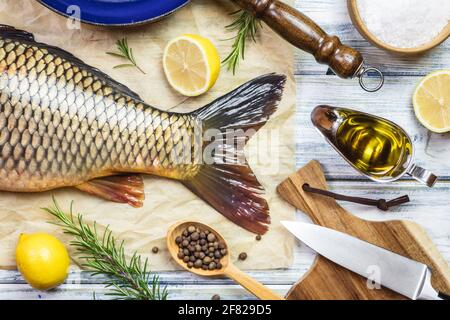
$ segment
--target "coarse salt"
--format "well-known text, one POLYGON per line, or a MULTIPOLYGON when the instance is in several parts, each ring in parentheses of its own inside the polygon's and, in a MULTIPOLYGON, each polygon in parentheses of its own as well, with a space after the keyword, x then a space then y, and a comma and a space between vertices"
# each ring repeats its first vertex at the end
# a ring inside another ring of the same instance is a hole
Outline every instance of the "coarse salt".
POLYGON ((450 0, 358 0, 357 5, 361 18, 368 29, 375 37, 389 45, 400 48, 414 48, 426 44, 436 37, 447 25, 450 19, 450 0))

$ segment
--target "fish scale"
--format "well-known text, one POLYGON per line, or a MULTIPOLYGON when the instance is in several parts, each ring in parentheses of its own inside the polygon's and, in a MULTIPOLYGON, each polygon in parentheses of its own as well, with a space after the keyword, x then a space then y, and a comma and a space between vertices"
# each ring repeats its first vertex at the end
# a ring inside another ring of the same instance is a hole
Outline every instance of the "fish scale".
POLYGON ((170 119, 167 113, 152 108, 115 90, 90 72, 35 45, 28 45, 4 38, 0 42, 0 95, 0 148, 1 152, 0 173, 1 180, 7 182, 5 189, 12 191, 39 191, 51 189, 61 186, 75 186, 96 178, 120 172, 151 172, 172 177, 181 177, 196 171, 173 169, 170 153, 174 147, 181 151, 185 146, 178 137, 187 132, 186 125, 194 125, 193 121, 186 120, 187 115, 171 115, 170 119), (174 132, 178 132, 176 143, 170 140, 174 132))

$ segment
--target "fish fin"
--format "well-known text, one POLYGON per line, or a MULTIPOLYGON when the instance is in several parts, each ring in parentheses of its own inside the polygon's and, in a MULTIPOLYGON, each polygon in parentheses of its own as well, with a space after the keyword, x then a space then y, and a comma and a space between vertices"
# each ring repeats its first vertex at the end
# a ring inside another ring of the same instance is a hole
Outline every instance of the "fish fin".
MULTIPOLYGON (((193 113, 197 118, 203 122, 203 130, 213 129, 221 133, 214 137, 214 142, 203 142, 204 149, 213 143, 219 148, 212 151, 213 164, 202 164, 197 174, 191 179, 182 181, 184 185, 226 217, 238 225, 256 234, 263 234, 267 232, 270 221, 268 204, 262 196, 264 190, 245 159, 243 147, 235 147, 239 136, 229 139, 228 132, 232 129, 250 129, 254 133, 263 126, 272 114, 276 111, 276 107, 281 98, 286 77, 282 75, 270 74, 255 79, 193 113), (217 151, 221 148, 225 153, 217 151)), ((244 145, 250 137, 244 134, 244 145)))
POLYGON ((110 201, 121 203, 126 203, 134 207, 142 207, 145 196, 144 191, 144 183, 141 175, 135 174, 128 174, 126 175, 120 175, 104 177, 91 180, 79 185, 75 186, 77 189, 110 201))
POLYGON ((8 25, 0 24, 0 36, 3 36, 9 38, 13 38, 25 40, 30 41, 34 41, 34 36, 33 34, 23 30, 17 29, 13 27, 8 25))
POLYGON ((106 79, 107 84, 117 91, 119 93, 125 94, 136 100, 143 102, 143 99, 135 92, 126 86, 113 79, 109 76, 103 72, 98 69, 88 65, 80 59, 76 57, 71 53, 65 50, 58 47, 35 41, 34 35, 26 31, 17 29, 11 26, 5 25, 0 24, 0 36, 3 37, 14 40, 15 39, 29 42, 48 50, 49 53, 54 54, 60 57, 69 61, 81 69, 91 72, 94 76, 106 79))

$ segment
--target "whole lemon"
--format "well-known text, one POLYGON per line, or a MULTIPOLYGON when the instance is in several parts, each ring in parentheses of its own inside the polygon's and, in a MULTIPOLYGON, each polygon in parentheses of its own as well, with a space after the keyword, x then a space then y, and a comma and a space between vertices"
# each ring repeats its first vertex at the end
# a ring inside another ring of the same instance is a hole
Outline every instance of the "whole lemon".
POLYGON ((64 282, 68 274, 70 261, 68 253, 64 245, 56 237, 43 233, 35 233, 33 234, 21 234, 16 249, 16 260, 18 269, 29 284, 34 288, 40 290, 49 290, 59 285, 64 282))

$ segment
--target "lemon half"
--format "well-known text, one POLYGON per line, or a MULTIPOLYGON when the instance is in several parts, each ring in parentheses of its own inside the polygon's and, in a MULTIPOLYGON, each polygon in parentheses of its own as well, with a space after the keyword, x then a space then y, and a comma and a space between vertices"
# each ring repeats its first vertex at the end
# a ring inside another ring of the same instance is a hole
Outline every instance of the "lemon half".
POLYGON ((421 123, 428 129, 434 132, 441 133, 450 131, 450 70, 440 70, 432 73, 426 76, 418 85, 413 96, 413 105, 416 116, 421 123))
POLYGON ((220 70, 220 58, 217 50, 210 40, 199 35, 185 34, 174 39, 169 42, 164 50, 163 61, 164 72, 171 86, 180 93, 186 96, 198 96, 208 91, 215 83, 218 77, 220 70))
POLYGON ((16 249, 16 260, 18 269, 22 274, 26 281, 34 288, 40 290, 49 290, 59 285, 64 282, 68 274, 70 261, 68 253, 64 245, 56 237, 43 233, 37 233, 33 234, 21 234, 16 249))

